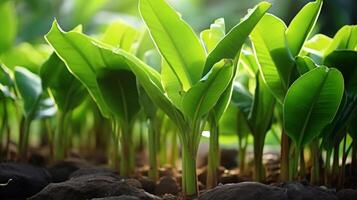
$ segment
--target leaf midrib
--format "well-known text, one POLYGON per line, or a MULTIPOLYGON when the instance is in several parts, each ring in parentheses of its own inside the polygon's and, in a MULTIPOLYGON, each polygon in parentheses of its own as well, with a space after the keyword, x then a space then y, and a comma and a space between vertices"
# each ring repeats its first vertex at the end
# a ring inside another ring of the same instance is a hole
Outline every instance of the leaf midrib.
MULTIPOLYGON (((297 143, 298 148, 302 148, 300 146, 303 140, 303 135, 304 137, 305 132, 310 121, 310 119, 312 112, 313 109, 318 100, 314 101, 313 101, 308 113, 306 119, 302 128, 299 135, 300 136, 299 138, 298 145, 297 143)), ((316 98, 321 92, 322 88, 323 88, 327 78, 328 77, 330 72, 326 72, 328 73, 324 76, 324 79, 321 84, 314 96, 313 99, 317 99, 316 98)))
MULTIPOLYGON (((189 81, 190 87, 193 85, 192 80, 189 73, 187 68, 188 66, 185 60, 184 61, 184 57, 178 49, 177 45, 173 42, 171 42, 171 43, 175 49, 178 56, 179 56, 181 64, 183 64, 183 70, 185 74, 188 81, 189 81)), ((150 0, 145 1, 150 5, 152 12, 159 23, 168 37, 169 37, 170 41, 173 41, 173 39, 169 33, 167 29, 162 22, 158 16, 155 9, 154 9, 152 4, 150 1, 150 0)), ((162 55, 168 63, 172 71, 174 72, 181 84, 183 86, 182 82, 179 77, 176 71, 170 62, 164 54, 162 54, 162 55)), ((160 49, 156 42, 155 43, 159 49, 160 49)))

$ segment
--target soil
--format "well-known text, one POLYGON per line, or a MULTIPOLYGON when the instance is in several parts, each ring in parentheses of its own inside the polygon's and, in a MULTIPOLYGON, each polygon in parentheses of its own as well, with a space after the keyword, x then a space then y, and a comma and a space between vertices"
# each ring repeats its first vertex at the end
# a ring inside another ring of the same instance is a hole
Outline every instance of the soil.
MULTIPOLYGON (((84 200, 88 199, 105 200, 181 200, 181 177, 180 172, 169 166, 164 167, 159 169, 160 179, 156 182, 147 177, 148 171, 147 165, 138 169, 135 176, 129 179, 121 177, 113 170, 102 165, 98 165, 98 162, 89 163, 83 159, 77 158, 67 159, 45 167, 38 167, 47 165, 39 154, 35 156, 30 156, 31 163, 39 166, 11 162, 0 163, 0 200, 20 200, 24 199, 35 200, 84 200)), ((348 170, 350 173, 346 173, 346 184, 344 189, 338 191, 322 186, 314 186, 304 182, 279 183, 277 178, 279 174, 279 168, 278 161, 271 156, 264 161, 267 177, 265 184, 253 182, 251 182, 251 172, 242 174, 237 167, 229 164, 225 166, 221 166, 218 171, 219 177, 219 185, 211 190, 205 190, 205 179, 207 172, 206 167, 198 168, 198 175, 200 195, 197 200, 283 200, 357 200, 357 187, 355 174, 348 170)), ((252 166, 247 165, 247 169, 252 169, 252 166)))

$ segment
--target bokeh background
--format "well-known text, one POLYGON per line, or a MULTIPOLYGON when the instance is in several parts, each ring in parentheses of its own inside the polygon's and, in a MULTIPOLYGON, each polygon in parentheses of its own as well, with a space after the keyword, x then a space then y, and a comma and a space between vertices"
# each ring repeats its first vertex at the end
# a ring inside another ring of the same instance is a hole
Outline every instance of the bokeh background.
MULTIPOLYGON (((34 44, 44 42, 43 36, 49 29, 54 18, 58 19, 59 23, 66 29, 70 29, 79 24, 84 24, 84 31, 88 34, 95 34, 101 31, 108 23, 118 20, 124 20, 136 26, 140 26, 141 23, 137 7, 138 0, 0 0, 0 35, 7 35, 7 37, 13 37, 13 41, 16 45, 22 42, 29 42, 34 44), (13 24, 9 30, 4 30, 1 25, 5 23, 13 24)), ((182 13, 184 19, 188 21, 197 32, 209 26, 212 21, 219 17, 224 17, 229 28, 238 22, 241 17, 246 13, 247 9, 252 7, 260 0, 169 0, 172 6, 182 13)), ((318 31, 332 37, 343 24, 356 24, 357 20, 357 0, 325 0, 320 18, 318 22, 318 31)), ((273 6, 270 11, 288 23, 301 7, 310 0, 267 0, 273 4, 273 6)), ((2 48, 9 48, 13 45, 9 45, 2 48)))

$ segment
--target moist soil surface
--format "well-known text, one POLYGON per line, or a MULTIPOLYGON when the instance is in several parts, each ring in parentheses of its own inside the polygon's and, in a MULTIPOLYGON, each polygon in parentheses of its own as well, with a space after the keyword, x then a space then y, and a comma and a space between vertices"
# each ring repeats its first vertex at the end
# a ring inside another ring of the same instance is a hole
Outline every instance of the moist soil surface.
MULTIPOLYGON (((129 178, 120 177, 114 170, 106 167, 100 167, 91 165, 83 160, 77 159, 71 159, 58 162, 46 168, 27 164, 8 162, 0 163, 0 199, 5 200, 18 200, 22 199, 37 200, 85 200, 89 199, 104 200, 176 200, 181 199, 180 174, 169 167, 160 170, 160 179, 155 182, 146 177, 147 171, 144 170, 138 171, 136 176, 129 178)), ((311 185, 306 182, 293 182, 266 184, 251 182, 248 177, 241 176, 234 170, 225 170, 221 167, 220 173, 219 185, 213 189, 205 190, 204 182, 205 168, 198 170, 200 183, 200 196, 195 199, 202 200, 302 200, 357 200, 357 192, 356 188, 347 188, 336 191, 323 186, 315 186, 311 185)))

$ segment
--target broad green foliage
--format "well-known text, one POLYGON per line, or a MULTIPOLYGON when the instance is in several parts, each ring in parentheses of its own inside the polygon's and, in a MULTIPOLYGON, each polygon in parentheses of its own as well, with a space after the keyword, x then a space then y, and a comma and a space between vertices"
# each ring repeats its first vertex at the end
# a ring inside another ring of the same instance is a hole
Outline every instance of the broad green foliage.
POLYGON ((309 37, 314 27, 321 9, 322 4, 322 0, 316 0, 315 2, 311 2, 304 6, 294 18, 288 27, 278 18, 267 13, 252 33, 251 38, 253 42, 254 49, 257 56, 261 72, 264 80, 274 95, 281 104, 283 103, 285 95, 292 82, 296 79, 294 58, 299 55, 305 42, 309 37))
POLYGON ((149 29, 151 35, 162 55, 175 75, 178 77, 183 91, 187 91, 195 83, 201 78, 201 76, 205 59, 205 51, 196 35, 189 25, 181 19, 177 12, 162 0, 141 0, 139 5, 140 13, 149 29))
POLYGON ((41 77, 43 88, 48 88, 50 93, 54 99, 58 108, 65 112, 72 110, 76 107, 83 102, 84 98, 86 97, 86 93, 85 89, 81 83, 70 73, 65 65, 61 59, 54 53, 53 53, 41 68, 41 77))
MULTIPOLYGON (((183 164, 183 190, 185 194, 192 195, 197 195, 197 189, 196 181, 191 179, 196 176, 195 170, 190 167, 195 161, 200 136, 205 120, 209 113, 213 113, 211 117, 217 122, 228 105, 231 95, 233 80, 236 70, 240 50, 245 40, 255 25, 269 8, 271 4, 264 2, 260 4, 250 11, 248 15, 224 37, 221 39, 207 57, 204 48, 188 24, 182 20, 178 14, 167 4, 162 0, 141 0, 139 6, 141 14, 158 49, 163 58, 161 77, 156 77, 155 73, 149 71, 147 67, 141 63, 131 58, 129 64, 137 77, 140 83, 152 100, 176 123, 180 131, 180 137, 182 142, 184 159, 183 164)), ((217 39, 214 41, 208 41, 212 44, 216 43, 217 39)))
POLYGON ((255 96, 254 94, 252 109, 249 116, 249 123, 251 127, 252 131, 252 132, 256 138, 256 139, 261 138, 262 138, 264 144, 264 139, 267 132, 270 128, 272 122, 273 112, 274 114, 275 99, 272 95, 267 86, 263 80, 259 72, 258 72, 256 76, 256 83, 255 96))
POLYGON ((219 42, 225 35, 226 34, 225 23, 223 18, 218 18, 212 25, 211 23, 210 29, 209 29, 202 31, 200 36, 202 41, 204 42, 206 50, 206 52, 210 53, 216 46, 219 42))
POLYGON ((285 129, 289 137, 291 137, 299 150, 305 145, 309 143, 320 134, 323 128, 332 121, 339 107, 343 94, 344 87, 342 74, 338 70, 331 68, 331 69, 321 66, 323 67, 318 67, 306 73, 296 80, 289 89, 284 102, 284 123, 285 129))
POLYGON ((11 77, 10 72, 11 74, 10 70, 5 66, 6 65, 0 64, 0 99, 5 98, 3 97, 8 98, 15 99, 15 95, 11 90, 13 87, 14 86, 14 82, 11 77))
POLYGON ((198 116, 202 116, 208 113, 213 107, 219 99, 221 95, 225 90, 231 81, 234 76, 234 71, 233 62, 230 60, 223 60, 215 65, 210 72, 197 83, 184 95, 182 103, 184 112, 193 120, 198 118, 198 116))
POLYGON ((1 2, 0 3, 0 25, 1 29, 0 34, 0 55, 11 48, 15 40, 17 31, 17 18, 15 14, 15 2, 13 1, 3 1, 1 2))
POLYGON ((109 48, 99 47, 100 43, 80 33, 71 31, 66 33, 60 30, 57 23, 55 22, 52 29, 46 36, 46 38, 50 44, 54 47, 56 52, 64 61, 73 74, 84 84, 98 105, 101 110, 103 115, 110 118, 128 122, 131 122, 139 109, 139 104, 137 99, 136 84, 135 77, 131 74, 128 67, 123 60, 117 57, 109 48), (124 92, 128 90, 131 92, 126 93, 124 92), (129 88, 123 89, 126 87, 131 87, 129 88))
POLYGON ((129 51, 132 49, 132 45, 138 37, 139 32, 134 28, 122 22, 116 22, 109 25, 109 26, 106 30, 102 38, 101 39, 102 42, 124 50, 129 51))
POLYGON ((28 43, 22 43, 17 46, 11 49, 5 53, 0 56, 0 58, 5 65, 12 70, 17 66, 21 66, 26 68, 32 72, 38 74, 40 73, 40 69, 43 64, 48 58, 51 53, 50 48, 46 45, 32 45, 28 43))
POLYGON ((254 28, 266 11, 270 8, 271 4, 267 2, 262 2, 253 8, 254 9, 249 10, 247 15, 243 18, 242 18, 241 22, 234 27, 227 34, 217 45, 213 51, 209 54, 206 60, 204 69, 203 73, 206 74, 211 68, 214 64, 224 58, 229 59, 236 59, 239 52, 241 48, 247 37, 254 28))
POLYGON ((25 68, 20 67, 16 67, 18 68, 15 68, 14 77, 17 90, 19 93, 23 101, 23 109, 25 116, 25 117, 33 119, 38 107, 39 107, 41 97, 43 92, 42 90, 42 86, 40 77, 35 74, 32 73, 25 68))
POLYGON ((324 55, 326 50, 330 45, 332 41, 332 38, 329 37, 322 34, 315 34, 310 40, 306 41, 306 42, 303 48, 304 51, 312 55, 318 56, 318 58, 322 59, 324 55))
POLYGON ((296 65, 298 73, 301 75, 302 75, 311 70, 317 67, 313 60, 309 57, 305 56, 301 57, 302 56, 297 56, 295 62, 296 60, 296 65))
POLYGON ((291 75, 294 65, 293 59, 289 53, 289 50, 286 45, 286 41, 285 37, 286 27, 284 23, 278 18, 270 14, 266 14, 258 24, 254 30, 251 35, 251 39, 253 43, 255 53, 259 64, 259 68, 263 76, 265 81, 268 85, 279 101, 283 101, 286 92, 289 86, 290 79, 291 75))
POLYGON ((322 5, 323 0, 316 0, 315 2, 311 2, 304 6, 301 10, 294 18, 290 24, 286 32, 286 37, 287 43, 291 53, 293 57, 298 56, 305 42, 308 38, 312 31, 316 23, 318 16, 319 16, 322 5))

